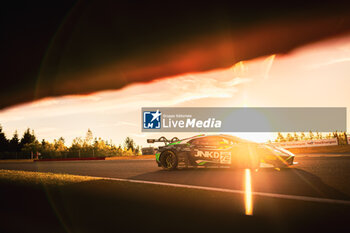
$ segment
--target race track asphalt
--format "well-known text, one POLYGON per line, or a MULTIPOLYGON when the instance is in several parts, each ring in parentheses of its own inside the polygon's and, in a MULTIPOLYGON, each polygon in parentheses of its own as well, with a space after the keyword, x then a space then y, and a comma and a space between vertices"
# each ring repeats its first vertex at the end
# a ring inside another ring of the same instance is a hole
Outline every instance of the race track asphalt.
POLYGON ((0 232, 166 232, 291 232, 350 232, 349 220, 350 216, 350 156, 338 154, 314 155, 298 156, 295 161, 299 163, 288 169, 277 170, 272 168, 262 168, 255 172, 251 172, 252 200, 252 216, 246 215, 247 205, 246 192, 242 192, 245 186, 246 171, 221 168, 203 168, 166 171, 158 168, 154 160, 61 161, 22 163, 0 163, 0 169, 63 173, 117 179, 117 180, 100 180, 56 187, 49 187, 38 185, 29 185, 25 186, 4 180, 0 184, 0 199, 5 201, 0 209, 0 219, 4 220, 0 226, 0 232), (167 185, 146 184, 141 182, 161 182, 167 185), (119 181, 118 179, 138 181, 139 183, 119 181))
MULTIPOLYGON (((45 162, 23 163, 8 163, 0 164, 0 169, 32 171, 72 174, 111 178, 124 178, 129 179, 172 183, 240 190, 244 188, 244 170, 234 170, 223 168, 208 168, 186 169, 171 171, 165 171, 158 167, 154 160, 103 160, 101 161, 59 161, 45 162)), ((272 168, 262 168, 256 172, 252 172, 252 188, 254 192, 261 192, 294 195, 318 197, 345 200, 350 200, 350 156, 336 155, 314 155, 310 156, 296 157, 295 161, 299 163, 288 169, 277 170, 272 168)))

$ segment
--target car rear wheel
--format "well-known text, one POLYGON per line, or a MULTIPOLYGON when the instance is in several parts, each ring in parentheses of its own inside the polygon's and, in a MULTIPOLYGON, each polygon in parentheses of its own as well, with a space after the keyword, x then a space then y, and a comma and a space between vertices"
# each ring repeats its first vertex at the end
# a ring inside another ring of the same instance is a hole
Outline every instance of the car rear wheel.
POLYGON ((161 154, 160 159, 160 163, 162 168, 166 170, 173 170, 177 168, 178 164, 178 160, 176 154, 172 151, 165 151, 161 154))

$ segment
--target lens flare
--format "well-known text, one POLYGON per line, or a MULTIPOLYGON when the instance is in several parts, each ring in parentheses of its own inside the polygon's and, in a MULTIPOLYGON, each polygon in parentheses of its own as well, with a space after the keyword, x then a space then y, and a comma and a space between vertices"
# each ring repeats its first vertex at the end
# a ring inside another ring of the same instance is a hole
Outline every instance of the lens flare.
POLYGON ((265 64, 266 69, 265 67, 264 77, 263 75, 264 79, 268 79, 269 78, 269 74, 273 63, 276 56, 274 53, 273 55, 272 55, 265 59, 264 64, 265 62, 265 64))
POLYGON ((248 215, 253 215, 253 209, 252 192, 251 175, 251 170, 249 169, 245 169, 245 214, 248 215))

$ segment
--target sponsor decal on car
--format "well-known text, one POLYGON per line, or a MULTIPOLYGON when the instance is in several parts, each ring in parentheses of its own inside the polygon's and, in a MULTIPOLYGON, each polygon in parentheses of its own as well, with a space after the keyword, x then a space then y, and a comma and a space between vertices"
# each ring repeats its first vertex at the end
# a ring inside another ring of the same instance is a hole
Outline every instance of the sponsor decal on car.
POLYGON ((204 151, 198 150, 197 153, 194 154, 194 157, 200 158, 204 158, 218 160, 223 164, 231 164, 231 152, 225 151, 204 151))

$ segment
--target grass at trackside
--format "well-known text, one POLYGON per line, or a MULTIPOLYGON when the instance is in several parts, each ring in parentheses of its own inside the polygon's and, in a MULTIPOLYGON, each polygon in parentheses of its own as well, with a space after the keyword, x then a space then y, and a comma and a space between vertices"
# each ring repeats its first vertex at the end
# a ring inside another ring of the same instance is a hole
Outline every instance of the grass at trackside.
POLYGON ((155 155, 139 155, 137 156, 120 156, 110 157, 106 157, 105 160, 130 160, 147 159, 155 159, 155 155))
POLYGON ((56 185, 63 185, 82 182, 94 180, 98 179, 96 178, 85 176, 81 176, 65 174, 46 173, 40 172, 19 171, 9 170, 0 170, 0 180, 5 180, 18 183, 33 184, 56 185))
MULTIPOLYGON (((155 155, 139 155, 137 156, 122 156, 106 157, 102 157, 99 159, 104 160, 132 160, 155 159, 155 155)), ((39 161, 41 160, 27 159, 0 159, 0 163, 21 163, 30 162, 39 161)), ((59 158, 55 159, 46 159, 42 161, 58 161, 62 160, 63 161, 67 161, 72 160, 70 161, 80 160, 79 158, 72 158, 68 159, 62 158, 59 158)), ((82 160, 90 160, 85 158, 84 158, 82 160)))
POLYGON ((29 163, 34 162, 34 159, 0 159, 0 163, 29 163))

